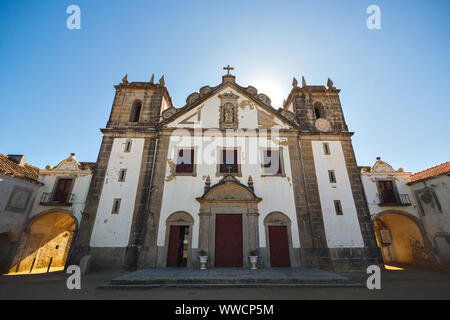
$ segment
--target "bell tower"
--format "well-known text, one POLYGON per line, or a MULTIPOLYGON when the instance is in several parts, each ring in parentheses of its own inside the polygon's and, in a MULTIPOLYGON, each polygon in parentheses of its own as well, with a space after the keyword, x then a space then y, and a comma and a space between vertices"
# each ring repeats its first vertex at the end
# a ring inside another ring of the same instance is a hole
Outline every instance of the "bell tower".
POLYGON ((93 256, 91 264, 94 269, 106 266, 122 268, 124 265, 130 269, 136 268, 145 230, 145 224, 148 217, 151 192, 151 181, 159 139, 156 127, 160 120, 163 111, 172 107, 171 98, 165 86, 164 75, 155 85, 153 74, 149 82, 129 82, 126 74, 120 84, 114 86, 116 91, 109 119, 105 128, 101 129, 103 137, 81 222, 70 257, 71 263, 78 264, 83 256, 88 255, 93 256))
POLYGON ((328 78, 327 87, 319 85, 307 85, 303 76, 302 79, 302 87, 299 87, 295 78, 293 82, 293 87, 284 106, 284 108, 289 110, 294 113, 302 130, 312 132, 343 132, 348 131, 339 97, 340 90, 335 88, 332 81, 328 78))
POLYGON ((129 82, 127 74, 120 84, 114 86, 116 92, 109 119, 106 128, 111 129, 145 127, 153 127, 159 122, 161 113, 166 109, 171 108, 172 104, 170 96, 165 86, 164 76, 160 79, 158 84, 154 83, 154 75, 149 82, 129 82))
POLYGON ((305 198, 299 199, 298 204, 307 203, 306 207, 302 208, 298 213, 309 227, 303 230, 305 241, 302 241, 301 255, 305 261, 311 261, 311 265, 338 270, 362 269, 365 263, 370 264, 378 264, 380 256, 374 236, 368 208, 364 195, 361 181, 351 139, 353 132, 349 132, 344 116, 339 96, 340 90, 335 88, 332 81, 328 78, 327 87, 320 85, 307 85, 303 76, 301 88, 295 78, 292 83, 293 87, 282 109, 293 112, 300 127, 298 139, 299 143, 300 162, 298 171, 303 173, 303 178, 297 182, 299 193, 303 192, 305 198))

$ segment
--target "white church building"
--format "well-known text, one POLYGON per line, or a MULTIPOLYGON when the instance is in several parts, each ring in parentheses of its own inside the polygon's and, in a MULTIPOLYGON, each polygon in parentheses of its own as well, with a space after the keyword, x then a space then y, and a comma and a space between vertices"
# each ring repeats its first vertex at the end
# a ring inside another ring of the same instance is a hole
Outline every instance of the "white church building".
POLYGON ((103 138, 81 221, 69 257, 71 263, 78 263, 83 256, 92 255, 92 268, 121 268, 136 269, 156 267, 181 267, 196 268, 200 266, 199 255, 208 256, 208 267, 249 267, 249 256, 258 256, 259 268, 282 267, 318 267, 329 270, 358 269, 381 261, 351 141, 353 133, 349 131, 343 114, 338 91, 328 79, 327 87, 307 85, 303 78, 301 88, 295 79, 290 93, 281 108, 275 110, 269 97, 251 86, 240 86, 228 71, 217 86, 205 86, 187 97, 185 107, 174 108, 163 77, 159 82, 129 82, 126 76, 117 86, 110 117, 103 131, 103 138))

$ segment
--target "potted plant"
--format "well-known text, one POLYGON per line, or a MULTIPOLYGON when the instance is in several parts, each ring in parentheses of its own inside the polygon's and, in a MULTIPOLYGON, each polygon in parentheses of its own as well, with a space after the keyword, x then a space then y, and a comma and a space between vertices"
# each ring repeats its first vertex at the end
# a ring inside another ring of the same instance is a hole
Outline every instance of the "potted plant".
POLYGON ((207 252, 204 250, 200 250, 199 254, 201 267, 200 266, 200 270, 205 270, 206 268, 206 266, 208 258, 207 252))
POLYGON ((257 268, 258 257, 258 253, 256 249, 253 249, 249 251, 249 257, 251 268, 252 270, 256 270, 257 268))

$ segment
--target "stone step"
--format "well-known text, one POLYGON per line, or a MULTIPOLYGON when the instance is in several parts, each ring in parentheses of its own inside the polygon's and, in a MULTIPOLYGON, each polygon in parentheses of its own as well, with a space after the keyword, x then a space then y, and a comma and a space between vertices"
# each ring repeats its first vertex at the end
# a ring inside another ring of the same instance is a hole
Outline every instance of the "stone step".
POLYGON ((110 281, 100 287, 105 288, 144 288, 167 287, 259 287, 267 286, 278 287, 302 286, 307 287, 333 286, 348 287, 362 286, 361 284, 351 281, 346 277, 333 273, 317 269, 262 269, 258 270, 238 269, 211 269, 202 271, 190 269, 168 269, 153 269, 141 270, 123 275, 110 281))
POLYGON ((109 282, 101 285, 98 289, 146 289, 171 287, 176 288, 231 288, 235 287, 242 288, 250 288, 273 287, 294 287, 315 288, 313 287, 322 288, 337 287, 346 288, 344 287, 353 288, 357 287, 364 288, 362 284, 354 282, 340 282, 316 283, 274 283, 260 282, 252 283, 161 283, 157 284, 153 283, 135 283, 131 284, 121 283, 113 283, 109 282))

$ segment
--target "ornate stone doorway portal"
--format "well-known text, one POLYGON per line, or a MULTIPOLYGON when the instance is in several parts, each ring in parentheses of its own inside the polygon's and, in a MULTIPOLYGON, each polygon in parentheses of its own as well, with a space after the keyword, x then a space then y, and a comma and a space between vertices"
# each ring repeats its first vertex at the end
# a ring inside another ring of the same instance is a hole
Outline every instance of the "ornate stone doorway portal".
POLYGON ((214 186, 210 186, 210 178, 208 177, 206 181, 204 194, 196 200, 200 202, 199 221, 199 249, 208 252, 210 267, 223 267, 249 267, 248 257, 251 250, 257 250, 259 246, 258 227, 258 203, 262 200, 254 194, 252 178, 249 176, 248 186, 243 185, 232 175, 226 175, 214 186), (235 248, 241 244, 241 248, 235 248))

